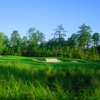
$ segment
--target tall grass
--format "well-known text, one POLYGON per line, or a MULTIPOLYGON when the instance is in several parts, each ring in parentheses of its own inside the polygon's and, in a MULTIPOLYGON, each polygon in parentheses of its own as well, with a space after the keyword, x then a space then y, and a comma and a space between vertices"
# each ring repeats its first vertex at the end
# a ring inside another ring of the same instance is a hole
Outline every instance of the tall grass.
POLYGON ((5 62, 0 62, 0 99, 3 100, 100 100, 100 70, 99 63, 81 64, 79 62, 78 66, 75 62, 75 64, 67 63, 47 63, 35 62, 31 64, 22 63, 19 61, 10 61, 10 62, 3 63, 5 62))

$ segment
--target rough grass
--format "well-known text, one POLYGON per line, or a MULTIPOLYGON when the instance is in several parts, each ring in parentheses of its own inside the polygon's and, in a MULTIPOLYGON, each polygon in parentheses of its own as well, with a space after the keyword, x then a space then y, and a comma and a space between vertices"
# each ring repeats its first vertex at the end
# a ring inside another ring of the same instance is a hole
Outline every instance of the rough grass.
POLYGON ((53 63, 37 62, 32 60, 36 58, 21 57, 13 56, 9 56, 7 57, 1 57, 0 60, 0 99, 3 100, 100 100, 100 63, 98 62, 93 62, 81 60, 84 62, 76 62, 78 63, 67 62, 53 63))

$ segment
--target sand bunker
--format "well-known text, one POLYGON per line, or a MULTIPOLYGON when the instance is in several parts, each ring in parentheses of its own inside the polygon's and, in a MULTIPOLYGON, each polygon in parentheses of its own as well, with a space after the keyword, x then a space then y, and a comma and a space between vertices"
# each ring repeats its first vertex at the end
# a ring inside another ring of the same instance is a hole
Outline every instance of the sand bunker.
POLYGON ((46 62, 62 62, 60 60, 53 58, 48 59, 50 58, 46 59, 46 62))
POLYGON ((79 62, 77 61, 73 61, 75 60, 71 61, 69 62, 79 62))
POLYGON ((33 61, 42 62, 61 62, 61 61, 55 58, 46 58, 45 60, 47 61, 42 61, 35 59, 33 59, 33 61))

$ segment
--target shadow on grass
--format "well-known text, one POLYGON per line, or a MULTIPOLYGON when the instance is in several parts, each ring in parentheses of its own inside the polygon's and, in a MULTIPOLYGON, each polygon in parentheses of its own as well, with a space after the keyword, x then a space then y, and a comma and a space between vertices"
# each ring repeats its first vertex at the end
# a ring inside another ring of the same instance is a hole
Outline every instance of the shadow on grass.
MULTIPOLYGON (((52 63, 34 62, 31 57, 31 59, 24 58, 16 61, 16 60, 9 62, 0 62, 0 86, 7 91, 9 90, 13 92, 12 90, 16 89, 16 86, 17 84, 17 88, 20 82, 20 86, 19 90, 18 90, 19 92, 20 88, 26 93, 28 89, 29 92, 29 94, 31 89, 32 92, 32 86, 34 85, 38 90, 43 92, 39 86, 40 83, 46 90, 48 86, 51 92, 52 91, 54 94, 55 90, 58 94, 56 95, 60 95, 58 91, 59 90, 59 91, 63 90, 62 95, 67 91, 70 93, 70 100, 72 100, 76 97, 77 99, 75 100, 82 100, 84 99, 79 99, 80 97, 83 98, 85 93, 85 96, 90 95, 88 96, 93 96, 95 93, 95 91, 99 91, 100 90, 100 67, 99 63, 72 63, 70 62, 52 63), (14 88, 12 88, 14 84, 16 84, 15 86, 14 88), (26 88, 27 89, 22 89, 24 88, 26 88), (9 85, 8 87, 6 86, 9 85), (61 88, 63 89, 59 89, 60 88, 61 88), (31 87, 30 86, 31 83, 31 87)), ((95 96, 100 96, 98 95, 100 92, 97 92, 99 93, 95 96)), ((15 94, 16 96, 16 91, 15 94)), ((36 100, 35 98, 34 100, 36 100)), ((39 100, 38 98, 37 100, 39 100)), ((99 100, 98 98, 97 100, 99 100)), ((20 95, 20 92, 19 93, 20 95)))
POLYGON ((60 85, 63 89, 64 90, 69 90, 72 94, 74 91, 75 95, 78 95, 84 91, 84 89, 87 89, 92 91, 92 90, 94 91, 98 86, 100 89, 99 83, 100 85, 100 67, 99 70, 97 66, 97 69, 93 67, 89 68, 91 69, 85 67, 85 68, 74 67, 74 68, 72 67, 64 69, 60 70, 62 69, 55 69, 52 67, 45 67, 41 68, 43 67, 36 69, 36 68, 31 66, 31 67, 27 65, 28 66, 22 67, 23 65, 18 62, 13 62, 9 64, 0 64, 0 80, 2 80, 2 79, 7 81, 8 83, 11 78, 12 75, 14 79, 18 82, 20 80, 22 80, 24 84, 25 83, 31 83, 35 85, 37 87, 38 81, 43 87, 47 86, 52 90, 56 90, 56 85, 60 85))

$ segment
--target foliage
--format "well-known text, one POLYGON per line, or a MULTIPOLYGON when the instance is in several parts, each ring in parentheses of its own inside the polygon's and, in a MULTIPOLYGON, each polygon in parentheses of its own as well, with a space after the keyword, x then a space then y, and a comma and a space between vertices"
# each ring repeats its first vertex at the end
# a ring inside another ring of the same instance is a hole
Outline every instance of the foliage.
POLYGON ((99 33, 94 33, 92 37, 94 43, 94 47, 96 45, 97 46, 99 42, 99 36, 100 38, 99 33))
POLYGON ((0 54, 1 54, 5 46, 4 41, 3 35, 4 37, 4 35, 1 31, 0 34, 0 54))
POLYGON ((98 32, 97 34, 97 32, 92 35, 91 34, 91 27, 84 24, 83 24, 79 27, 79 31, 77 33, 73 33, 67 40, 65 38, 66 34, 65 34, 66 32, 62 25, 58 25, 53 34, 55 36, 47 41, 45 41, 45 35, 41 32, 35 28, 29 28, 28 33, 27 31, 27 36, 25 36, 21 38, 19 32, 16 30, 13 31, 10 39, 8 37, 1 33, 0 38, 0 53, 3 55, 19 55, 31 57, 56 57, 73 58, 78 58, 92 60, 100 60, 100 56, 99 43, 100 37, 98 32))

